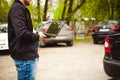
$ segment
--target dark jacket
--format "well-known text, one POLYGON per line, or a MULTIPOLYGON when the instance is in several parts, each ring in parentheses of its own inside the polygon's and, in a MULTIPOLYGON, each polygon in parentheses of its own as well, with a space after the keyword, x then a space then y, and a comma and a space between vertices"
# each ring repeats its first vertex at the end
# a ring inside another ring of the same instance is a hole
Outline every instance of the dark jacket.
POLYGON ((38 56, 39 58, 38 53, 34 46, 34 43, 39 40, 39 35, 34 33, 33 32, 33 28, 31 19, 30 14, 28 10, 19 0, 15 0, 15 1, 12 6, 9 12, 8 17, 8 37, 9 45, 9 49, 11 53, 12 58, 17 59, 23 60, 23 59, 25 60, 38 58, 38 56))

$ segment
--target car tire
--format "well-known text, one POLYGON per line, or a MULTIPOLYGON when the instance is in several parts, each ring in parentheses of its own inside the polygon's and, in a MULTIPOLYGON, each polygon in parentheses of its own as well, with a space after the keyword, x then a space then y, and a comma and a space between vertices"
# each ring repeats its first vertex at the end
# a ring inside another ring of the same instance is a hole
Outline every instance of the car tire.
POLYGON ((73 42, 67 42, 66 45, 68 46, 72 46, 73 44, 73 42))
POLYGON ((98 44, 98 40, 97 39, 93 39, 93 43, 96 44, 98 44))

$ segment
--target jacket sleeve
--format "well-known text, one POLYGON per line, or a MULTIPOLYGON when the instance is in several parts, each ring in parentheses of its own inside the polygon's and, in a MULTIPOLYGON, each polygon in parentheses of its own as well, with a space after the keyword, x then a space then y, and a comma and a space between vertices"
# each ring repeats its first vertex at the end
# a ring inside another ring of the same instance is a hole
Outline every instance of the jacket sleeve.
POLYGON ((39 40, 39 35, 34 33, 33 32, 28 30, 25 24, 26 21, 25 10, 23 6, 16 6, 15 8, 15 5, 11 11, 10 16, 13 28, 14 28, 16 37, 19 39, 23 40, 21 41, 34 42, 39 40))

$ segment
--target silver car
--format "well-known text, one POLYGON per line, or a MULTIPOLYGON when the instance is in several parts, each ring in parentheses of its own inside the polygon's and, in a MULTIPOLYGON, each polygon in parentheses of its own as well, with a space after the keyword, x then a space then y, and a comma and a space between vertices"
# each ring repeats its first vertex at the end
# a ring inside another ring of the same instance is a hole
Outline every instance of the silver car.
MULTIPOLYGON (((60 28, 61 26, 61 28, 58 33, 56 37, 51 37, 47 39, 43 40, 40 41, 40 46, 45 46, 45 45, 50 43, 54 44, 61 43, 66 43, 67 46, 72 46, 73 44, 74 36, 74 32, 70 26, 65 23, 67 22, 63 21, 57 21, 57 22, 59 26, 60 28)), ((45 33, 48 29, 53 21, 48 21, 40 23, 38 27, 37 26, 37 31, 40 32, 41 32, 45 33)))

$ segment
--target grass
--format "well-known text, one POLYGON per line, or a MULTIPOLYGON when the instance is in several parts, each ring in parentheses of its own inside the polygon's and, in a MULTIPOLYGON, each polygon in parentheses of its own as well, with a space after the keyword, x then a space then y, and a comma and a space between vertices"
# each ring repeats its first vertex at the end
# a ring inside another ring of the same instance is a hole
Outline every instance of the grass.
POLYGON ((88 42, 92 40, 92 36, 86 36, 84 37, 80 37, 75 40, 75 42, 88 42))

